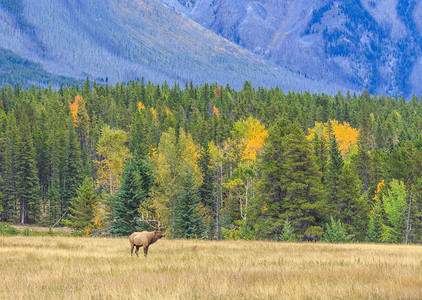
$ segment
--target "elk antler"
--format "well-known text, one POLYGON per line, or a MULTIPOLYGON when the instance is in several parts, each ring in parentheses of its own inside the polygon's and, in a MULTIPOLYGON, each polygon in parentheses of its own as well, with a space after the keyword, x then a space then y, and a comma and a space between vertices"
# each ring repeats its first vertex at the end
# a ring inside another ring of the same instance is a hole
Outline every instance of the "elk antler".
POLYGON ((149 219, 148 218, 148 213, 147 215, 147 219, 145 219, 143 214, 142 213, 142 218, 138 220, 145 222, 146 223, 155 230, 159 230, 160 231, 161 229, 165 229, 167 227, 160 227, 160 222, 159 220, 151 219, 153 220, 149 219), (157 222, 157 226, 153 226, 150 222, 157 222))

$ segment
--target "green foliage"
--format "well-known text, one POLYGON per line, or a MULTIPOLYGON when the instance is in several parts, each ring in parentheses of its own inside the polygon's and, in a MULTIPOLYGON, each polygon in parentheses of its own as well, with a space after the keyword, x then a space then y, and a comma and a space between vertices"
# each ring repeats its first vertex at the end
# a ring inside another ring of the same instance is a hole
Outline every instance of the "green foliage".
POLYGON ((353 240, 353 235, 347 233, 347 231, 344 225, 345 224, 342 224, 340 220, 336 221, 331 216, 331 223, 326 225, 326 229, 322 238, 321 241, 328 242, 339 243, 343 243, 352 242, 353 240))
POLYGON ((73 198, 70 204, 69 211, 70 209, 69 215, 67 220, 63 221, 64 225, 79 231, 84 230, 88 236, 90 231, 93 227, 94 211, 94 207, 98 201, 97 196, 94 192, 93 184, 90 178, 86 177, 81 185, 76 192, 78 197, 73 198))
POLYGON ((5 223, 0 222, 0 235, 5 236, 11 236, 19 234, 19 230, 5 223))
POLYGON ((254 231, 252 227, 248 226, 245 220, 235 220, 233 223, 239 228, 234 228, 230 229, 226 228, 222 228, 222 234, 224 239, 231 240, 252 240, 256 238, 255 232, 254 231))
POLYGON ((367 234, 366 241, 376 243, 378 243, 382 241, 382 235, 384 223, 383 216, 383 209, 381 200, 380 196, 378 196, 371 210, 370 215, 370 219, 367 234))
POLYGON ((386 217, 386 223, 382 227, 382 241, 390 243, 399 242, 403 243, 404 241, 406 226, 407 215, 408 205, 407 193, 403 182, 394 179, 390 184, 390 188, 386 195, 384 195, 383 200, 383 205, 386 217))
POLYGON ((266 219, 262 223, 274 223, 273 229, 267 234, 280 236, 281 220, 288 218, 296 229, 299 235, 304 234, 309 227, 318 226, 321 222, 326 206, 324 199, 324 193, 321 182, 321 175, 316 165, 313 151, 301 128, 297 124, 287 125, 287 121, 281 120, 270 128, 268 139, 261 160, 260 168, 262 172, 262 177, 258 188, 262 195, 262 200, 259 200, 255 211, 260 210, 254 220, 266 219))
MULTIPOLYGON (((416 97, 409 102, 384 96, 356 95, 320 95, 285 93, 279 89, 253 89, 249 83, 240 91, 210 83, 205 86, 188 85, 182 90, 177 84, 170 88, 167 84, 159 86, 146 82, 101 86, 89 81, 79 90, 79 86, 63 87, 58 90, 32 88, 24 91, 20 86, 0 88, 0 164, 2 203, 1 221, 20 222, 20 195, 25 196, 26 221, 52 226, 75 200, 83 177, 99 179, 101 172, 95 162, 104 159, 101 139, 106 127, 128 138, 118 143, 111 137, 107 143, 112 154, 113 146, 128 147, 140 170, 128 186, 142 185, 141 191, 151 190, 150 197, 128 208, 129 200, 138 198, 135 193, 121 199, 116 195, 125 191, 123 180, 113 197, 103 197, 92 210, 94 214, 93 226, 99 231, 126 219, 126 213, 132 211, 131 220, 146 212, 161 219, 171 237, 177 218, 188 224, 181 216, 193 205, 205 228, 202 237, 214 239, 216 231, 216 205, 217 143, 219 156, 219 194, 221 201, 221 224, 225 238, 282 240, 287 218, 298 240, 312 240, 323 235, 325 226, 331 215, 358 241, 383 242, 403 242, 410 197, 411 202, 409 241, 418 243, 422 236, 422 180, 422 141, 419 128, 422 123, 422 106, 416 97), (315 121, 334 119, 340 124, 346 120, 355 128, 361 128, 359 143, 342 158, 332 139, 329 151, 322 137, 306 137, 309 128, 315 128, 315 121), (261 123, 270 128, 266 140, 252 125, 261 123), (186 168, 192 175, 193 188, 184 187, 186 168), (76 110, 74 99, 81 94, 86 105, 76 110), (389 188, 377 190, 377 183, 384 179, 389 188), (115 213, 116 223, 109 224, 111 212, 115 213), (148 168, 144 168, 141 157, 148 160, 148 168), (106 210, 105 201, 110 201, 111 210, 106 210), (259 152, 263 149, 254 162, 254 151, 259 152)), ((115 235, 127 234, 145 225, 132 223, 129 229, 115 235)), ((104 183, 111 178, 104 176, 104 183)))
POLYGON ((288 242, 293 242, 297 241, 297 238, 293 227, 288 219, 286 219, 283 225, 283 229, 281 233, 281 241, 288 242))
POLYGON ((146 160, 138 161, 131 157, 126 164, 122 176, 122 183, 112 205, 113 213, 113 220, 111 224, 110 232, 116 236, 122 236, 129 235, 133 232, 137 231, 141 231, 149 229, 145 223, 139 221, 141 214, 140 212, 151 212, 150 188, 152 187, 153 179, 150 174, 150 170, 146 164, 146 160))
POLYGON ((76 191, 81 184, 82 168, 81 154, 73 119, 69 116, 67 123, 67 128, 66 145, 65 156, 63 168, 62 183, 62 192, 61 203, 62 211, 65 211, 69 206, 70 201, 75 197, 77 193, 76 191))
POLYGON ((194 186, 194 182, 191 171, 185 168, 184 173, 181 192, 178 194, 174 210, 175 219, 173 229, 173 236, 177 238, 202 238, 204 233, 204 226, 202 222, 203 216, 198 195, 198 188, 194 186))
POLYGON ((36 156, 31 129, 31 120, 29 119, 31 110, 29 102, 22 102, 17 115, 18 124, 19 122, 16 144, 16 149, 14 156, 16 167, 15 175, 16 181, 16 195, 19 200, 20 212, 20 223, 34 222, 39 220, 41 212, 40 207, 41 207, 39 183, 37 168, 36 156))
POLYGON ((328 205, 330 210, 329 214, 331 215, 338 214, 342 199, 338 198, 341 191, 340 185, 342 174, 344 162, 340 151, 339 150, 338 145, 336 141, 336 137, 333 135, 331 139, 329 154, 330 159, 327 167, 327 171, 324 183, 327 191, 327 197, 328 205))

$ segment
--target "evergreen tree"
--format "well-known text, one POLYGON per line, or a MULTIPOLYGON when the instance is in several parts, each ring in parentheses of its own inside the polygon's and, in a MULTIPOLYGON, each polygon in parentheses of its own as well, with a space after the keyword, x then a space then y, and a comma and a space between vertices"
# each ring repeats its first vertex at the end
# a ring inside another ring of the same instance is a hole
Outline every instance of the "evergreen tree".
POLYGON ((371 208, 370 215, 370 219, 368 227, 367 235, 366 240, 369 242, 380 243, 382 240, 382 229, 384 221, 383 222, 384 215, 382 201, 382 197, 383 191, 385 187, 384 180, 378 183, 374 198, 373 197, 374 202, 371 208))
POLYGON ((86 177, 83 182, 81 186, 76 191, 77 196, 72 199, 70 203, 68 219, 62 222, 67 226, 80 231, 83 230, 86 232, 87 236, 91 230, 93 226, 94 211, 93 209, 94 205, 98 202, 98 198, 94 191, 93 185, 91 179, 88 177, 86 177))
POLYGON ((409 241, 415 243, 413 242, 418 242, 422 241, 422 178, 418 178, 410 193, 411 201, 411 208, 409 237, 409 241))
POLYGON ((288 219, 286 219, 283 225, 283 229, 281 235, 281 241, 289 242, 293 242, 297 241, 296 235, 293 227, 288 219))
POLYGON ((174 236, 177 238, 203 238, 204 228, 202 221, 203 217, 200 207, 200 203, 198 195, 198 191, 194 184, 193 176, 189 169, 183 169, 184 174, 181 191, 177 198, 174 211, 175 218, 174 225, 174 236))
POLYGON ((152 136, 152 132, 147 118, 147 114, 145 106, 140 102, 138 104, 138 108, 133 117, 131 126, 129 144, 129 148, 132 153, 136 153, 142 157, 146 157, 152 147, 152 143, 153 141, 152 136))
POLYGON ((313 143, 314 150, 315 154, 315 161, 322 175, 321 180, 322 183, 325 183, 325 176, 326 178, 328 156, 325 138, 323 137, 320 138, 318 134, 314 134, 313 143))
POLYGON ((331 223, 327 225, 324 235, 321 240, 325 242, 343 243, 350 242, 353 240, 353 236, 347 233, 345 226, 341 222, 340 220, 336 221, 331 216, 331 223))
POLYGON ((214 236, 215 230, 215 224, 214 220, 216 212, 216 206, 214 194, 215 171, 212 167, 209 147, 208 146, 205 148, 201 147, 201 151, 199 159, 198 164, 201 169, 203 177, 203 182, 199 189, 200 200, 204 208, 204 214, 205 212, 204 220, 206 224, 206 235, 210 237, 214 236))
POLYGON ((339 180, 339 190, 338 197, 340 200, 338 208, 338 214, 339 218, 344 224, 348 232, 355 235, 356 239, 363 240, 365 232, 361 230, 368 227, 369 217, 369 209, 366 198, 366 194, 360 196, 361 186, 362 185, 357 176, 351 168, 349 164, 345 164, 343 167, 342 174, 339 180))
POLYGON ((41 213, 40 209, 41 207, 39 182, 38 177, 38 173, 36 165, 36 156, 30 124, 27 112, 29 108, 27 104, 22 104, 19 110, 19 128, 17 136, 15 153, 16 171, 16 193, 19 201, 20 213, 20 223, 23 224, 27 222, 34 222, 38 220, 41 213))
POLYGON ((80 150, 75 129, 73 120, 69 118, 67 126, 67 138, 66 143, 65 162, 63 170, 62 187, 62 192, 61 207, 63 213, 69 208, 69 203, 76 195, 76 191, 81 183, 81 170, 82 166, 80 150))
POLYGON ((367 191, 370 187, 372 183, 370 174, 371 166, 371 157, 370 152, 373 147, 370 122, 368 116, 367 110, 365 105, 362 105, 360 127, 358 139, 358 150, 356 154, 352 157, 352 161, 355 168, 360 179, 363 183, 363 192, 367 191))
POLYGON ((16 181, 15 160, 16 138, 17 131, 16 124, 16 120, 13 113, 10 113, 7 119, 7 123, 6 128, 4 135, 4 157, 3 168, 4 176, 3 199, 3 210, 2 219, 5 221, 12 221, 17 212, 16 205, 16 181))
POLYGON ((335 135, 331 135, 331 139, 329 153, 330 159, 328 164, 326 177, 325 184, 327 192, 327 200, 329 208, 329 215, 337 219, 339 216, 341 202, 344 200, 339 198, 339 194, 341 190, 340 184, 340 180, 342 176, 342 172, 344 163, 342 156, 338 148, 335 135))
POLYGON ((114 200, 113 209, 113 222, 112 220, 110 231, 113 235, 120 236, 130 235, 133 231, 141 231, 149 229, 143 222, 139 222, 140 210, 146 212, 151 211, 150 194, 150 190, 152 186, 153 180, 150 174, 150 170, 147 166, 145 161, 137 162, 134 158, 130 158, 126 163, 122 176, 122 182, 119 190, 114 200))
POLYGON ((287 125, 286 121, 280 120, 270 129, 268 139, 261 160, 261 166, 262 176, 259 188, 263 198, 258 201, 258 207, 254 210, 259 212, 258 220, 262 220, 259 227, 270 237, 279 236, 281 231, 282 220, 289 219, 299 235, 307 235, 320 236, 323 230, 321 226, 325 208, 324 193, 321 182, 321 175, 317 168, 311 145, 298 125, 287 125))
POLYGON ((382 241, 392 243, 399 242, 403 243, 405 239, 405 234, 407 217, 408 205, 407 193, 403 182, 394 179, 390 184, 390 188, 387 193, 383 198, 383 207, 385 212, 386 220, 387 221, 383 224, 382 241))

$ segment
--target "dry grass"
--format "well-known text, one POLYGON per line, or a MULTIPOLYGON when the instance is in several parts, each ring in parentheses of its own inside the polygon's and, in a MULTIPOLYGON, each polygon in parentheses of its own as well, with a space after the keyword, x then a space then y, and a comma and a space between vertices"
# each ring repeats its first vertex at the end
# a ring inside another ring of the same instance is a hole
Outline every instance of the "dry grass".
POLYGON ((392 298, 422 298, 422 247, 398 245, 322 244, 303 244, 266 242, 226 241, 222 242, 161 240, 151 246, 148 257, 131 257, 128 239, 49 237, 20 237, 0 237, 0 299, 133 299, 138 298, 167 299, 217 298, 228 299, 273 299, 392 298))

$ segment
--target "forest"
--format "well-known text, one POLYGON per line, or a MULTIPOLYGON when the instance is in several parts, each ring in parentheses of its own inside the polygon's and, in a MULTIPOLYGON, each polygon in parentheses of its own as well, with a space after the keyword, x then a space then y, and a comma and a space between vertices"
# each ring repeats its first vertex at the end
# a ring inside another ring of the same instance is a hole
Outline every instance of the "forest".
POLYGON ((247 81, 240 91, 216 83, 197 86, 190 84, 153 84, 145 81, 98 85, 87 78, 83 85, 22 89, 19 85, 2 87, 0 93, 0 221, 9 223, 66 226, 87 235, 110 234, 114 236, 126 236, 134 231, 151 230, 141 218, 160 220, 169 238, 226 239, 259 239, 284 241, 419 243, 422 236, 422 107, 417 96, 408 99, 396 97, 371 95, 367 91, 333 95, 289 92, 278 89, 255 88, 247 81))

